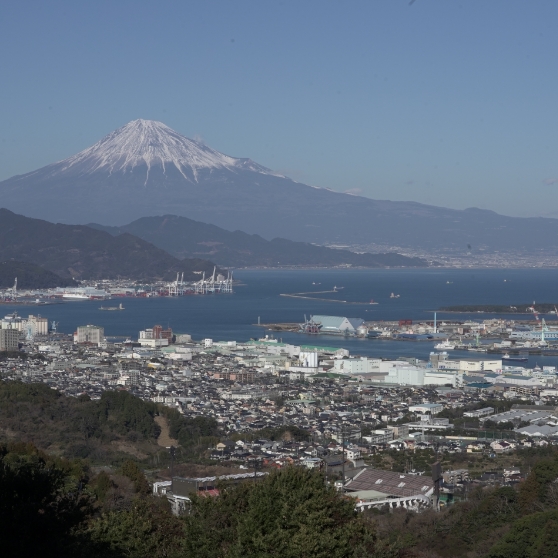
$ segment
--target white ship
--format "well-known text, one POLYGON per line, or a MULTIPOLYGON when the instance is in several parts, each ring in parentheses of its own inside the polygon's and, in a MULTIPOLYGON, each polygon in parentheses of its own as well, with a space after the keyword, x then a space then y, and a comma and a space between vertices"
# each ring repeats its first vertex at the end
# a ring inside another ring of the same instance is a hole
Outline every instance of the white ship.
POLYGON ((454 350, 455 348, 455 343, 450 342, 449 339, 435 345, 434 348, 437 350, 454 350))
POLYGON ((78 287, 74 288, 57 289, 54 295, 59 296, 66 300, 88 300, 97 299, 104 300, 110 298, 110 294, 102 289, 97 289, 94 287, 78 287))
POLYGON ((64 293, 61 297, 65 299, 76 300, 89 300, 89 296, 83 294, 73 293, 64 293))

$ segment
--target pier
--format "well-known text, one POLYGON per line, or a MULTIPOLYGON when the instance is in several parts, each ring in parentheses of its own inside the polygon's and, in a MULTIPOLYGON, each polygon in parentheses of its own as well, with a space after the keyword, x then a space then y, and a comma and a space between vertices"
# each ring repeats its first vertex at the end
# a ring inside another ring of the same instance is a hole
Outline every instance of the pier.
POLYGON ((337 299, 330 299, 322 297, 308 296, 307 295, 319 294, 334 293, 338 293, 339 291, 337 288, 332 290, 318 291, 309 292, 291 293, 281 293, 280 296, 294 298, 323 301, 330 302, 347 304, 360 305, 377 305, 378 303, 372 300, 368 302, 362 302, 356 301, 356 302, 337 299))

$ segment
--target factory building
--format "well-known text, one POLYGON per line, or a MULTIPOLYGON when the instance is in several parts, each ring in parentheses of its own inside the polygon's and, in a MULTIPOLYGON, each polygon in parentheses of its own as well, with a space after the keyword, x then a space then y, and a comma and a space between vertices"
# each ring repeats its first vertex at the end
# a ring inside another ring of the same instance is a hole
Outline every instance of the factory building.
POLYGON ((413 385, 420 386, 424 384, 424 369, 410 366, 399 365, 390 367, 387 374, 384 379, 384 383, 403 385, 413 385))
POLYGON ((299 362, 302 367, 317 368, 318 366, 318 351, 301 351, 299 355, 299 362))
POLYGON ((383 378, 383 383, 389 384, 422 386, 429 385, 450 385, 455 387, 457 383, 457 374, 454 372, 450 372, 425 368, 421 368, 403 363, 399 361, 392 361, 388 363, 382 362, 380 371, 384 372, 383 368, 386 364, 390 364, 386 371, 387 375, 383 378))
POLYGON ((48 335, 48 319, 40 316, 29 315, 27 319, 20 317, 15 313, 5 316, 0 323, 2 329, 14 329, 21 332, 30 331, 31 335, 48 335))
POLYGON ((468 360, 460 360, 458 366, 459 370, 466 371, 498 371, 502 370, 502 359, 485 360, 487 359, 476 359, 472 360, 470 359, 468 360))
POLYGON ((1 329, 14 329, 19 331, 23 331, 24 327, 23 326, 24 319, 16 314, 18 313, 15 312, 6 316, 2 319, 0 325, 1 329))
POLYGON ((29 315, 27 320, 26 329, 29 329, 32 336, 39 335, 48 335, 48 319, 40 316, 29 315))
POLYGON ((363 374, 377 372, 381 372, 380 367, 382 362, 381 359, 372 359, 365 357, 358 358, 338 359, 333 361, 335 373, 356 374, 363 374))
POLYGON ((427 386, 432 385, 450 385, 456 387, 458 380, 457 371, 431 369, 419 366, 402 360, 388 361, 363 357, 358 359, 354 358, 346 358, 333 361, 333 367, 330 371, 340 374, 346 374, 355 376, 361 381, 399 385, 427 386))

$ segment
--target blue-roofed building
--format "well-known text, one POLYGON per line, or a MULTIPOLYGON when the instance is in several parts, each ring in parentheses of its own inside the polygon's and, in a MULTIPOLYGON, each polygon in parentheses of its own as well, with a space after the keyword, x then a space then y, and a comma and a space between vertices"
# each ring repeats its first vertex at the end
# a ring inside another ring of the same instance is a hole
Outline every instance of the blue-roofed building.
POLYGON ((319 331, 322 333, 327 333, 342 334, 347 333, 354 334, 360 326, 364 324, 364 320, 360 318, 353 318, 333 316, 315 315, 311 317, 311 321, 320 326, 319 331))

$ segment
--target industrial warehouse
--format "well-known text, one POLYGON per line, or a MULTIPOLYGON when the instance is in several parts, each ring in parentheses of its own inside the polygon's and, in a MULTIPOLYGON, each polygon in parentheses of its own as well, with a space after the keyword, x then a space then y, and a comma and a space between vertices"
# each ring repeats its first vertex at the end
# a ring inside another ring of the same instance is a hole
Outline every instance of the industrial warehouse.
POLYGON ((360 318, 355 318, 321 315, 313 315, 305 323, 300 325, 300 331, 304 333, 339 335, 365 335, 364 320, 360 318))

